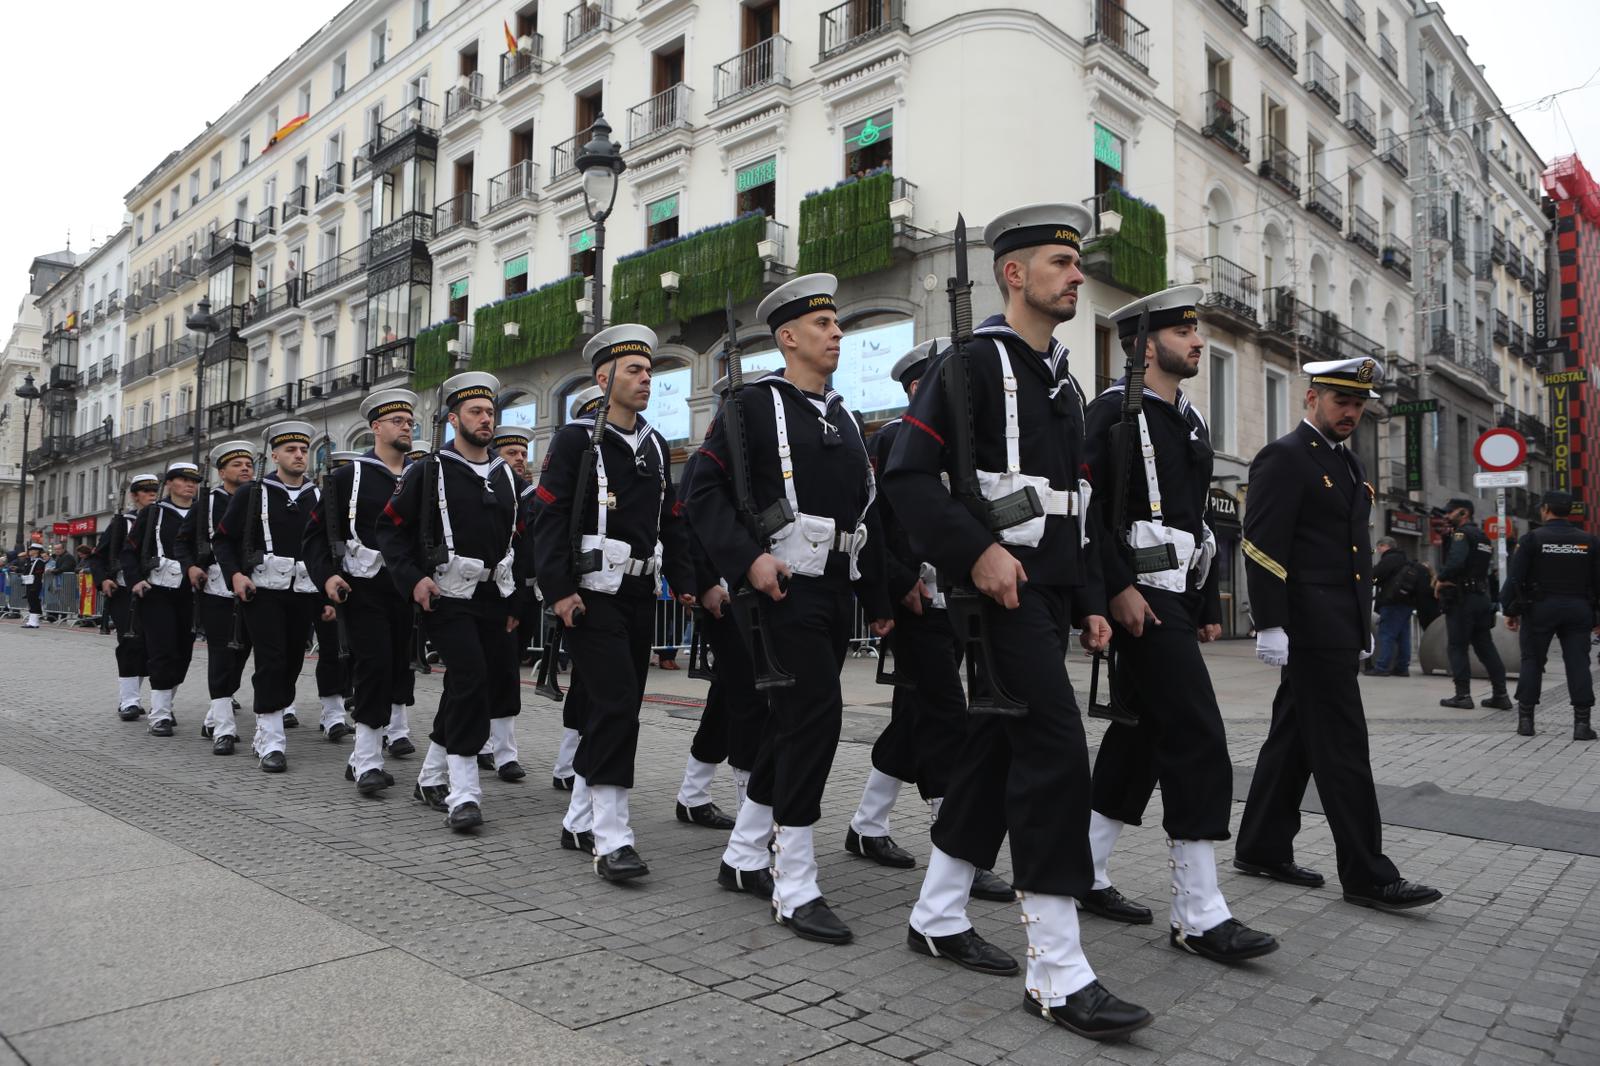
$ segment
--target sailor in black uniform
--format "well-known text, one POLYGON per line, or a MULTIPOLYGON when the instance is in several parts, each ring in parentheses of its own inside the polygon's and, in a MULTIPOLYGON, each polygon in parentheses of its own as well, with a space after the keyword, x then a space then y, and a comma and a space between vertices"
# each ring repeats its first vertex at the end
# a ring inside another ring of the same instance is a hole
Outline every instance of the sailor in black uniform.
POLYGON ((180 530, 179 551, 192 587, 196 590, 200 626, 206 640, 209 705, 201 734, 212 740, 214 755, 232 755, 238 739, 234 698, 242 681, 243 670, 251 651, 248 630, 236 616, 239 604, 224 578, 214 552, 217 522, 224 516, 232 497, 253 479, 255 450, 251 442, 231 439, 212 448, 208 457, 219 478, 219 483, 199 493, 180 530))
POLYGON ((265 436, 274 469, 231 498, 226 513, 219 522, 212 550, 234 592, 243 602, 242 611, 251 636, 255 660, 252 707, 257 720, 251 746, 264 772, 277 773, 287 770, 284 713, 294 702, 296 684, 304 664, 309 633, 322 608, 323 598, 311 580, 302 559, 303 528, 319 497, 317 487, 305 478, 314 429, 304 421, 286 421, 270 425, 265 436))
POLYGON ((16 571, 24 587, 27 607, 27 613, 21 628, 39 629, 43 612, 42 600, 44 583, 47 573, 44 544, 35 542, 28 545, 25 556, 17 561, 16 571))
MULTIPOLYGON (((878 507, 884 532, 888 590, 894 605, 895 629, 891 640, 896 671, 911 683, 893 688, 891 719, 872 747, 872 767, 846 837, 846 850, 888 867, 914 867, 915 859, 891 839, 889 818, 904 783, 914 783, 936 819, 952 774, 963 753, 968 718, 960 673, 961 651, 948 618, 934 566, 918 560, 889 500, 880 492, 878 507)), ((949 348, 948 336, 921 343, 899 359, 890 372, 912 400, 929 366, 949 348)), ((985 869, 976 871, 970 893, 975 898, 999 902, 1012 902, 1016 893, 1004 880, 985 869)), ((897 417, 883 425, 868 443, 875 470, 881 477, 894 443, 905 424, 897 417)))
POLYGON ((146 651, 142 634, 129 632, 131 596, 128 590, 129 582, 121 567, 124 544, 137 513, 156 499, 161 481, 152 473, 138 473, 129 478, 128 493, 131 503, 130 509, 113 515, 99 539, 91 561, 91 570, 96 585, 105 601, 104 611, 110 618, 117 635, 115 654, 118 676, 118 716, 125 721, 135 720, 146 712, 140 704, 142 682, 146 673, 146 651))
POLYGON ((779 664, 794 677, 794 684, 769 690, 770 723, 719 872, 719 883, 734 890, 770 896, 776 919, 802 938, 837 944, 852 940, 851 930, 829 907, 818 885, 813 830, 843 724, 839 676, 853 628, 857 596, 875 636, 893 629, 874 504, 876 488, 858 423, 827 380, 837 367, 842 336, 834 297, 838 280, 830 274, 810 274, 781 285, 761 302, 757 314, 773 333, 786 367, 746 383, 738 394, 745 425, 744 451, 755 513, 786 499, 794 517, 761 543, 741 518, 728 470, 731 447, 722 415, 712 424, 686 494, 690 521, 717 572, 735 589, 746 584, 762 595, 763 626, 779 637, 779 664), (775 832, 775 857, 768 858, 767 839, 775 832))
MULTIPOLYGON (((574 673, 570 676, 562 704, 562 736, 552 768, 552 785, 555 790, 574 791, 576 783, 573 761, 580 739, 586 708, 586 698, 578 676, 574 673)), ((563 833, 563 844, 574 844, 571 849, 592 853, 592 839, 586 848, 577 838, 578 832, 592 838, 592 810, 586 799, 575 815, 570 804, 568 817, 571 822, 563 833)), ((603 396, 603 391, 597 385, 589 385, 572 396, 571 418, 591 417, 603 396)), ((530 510, 535 516, 540 505, 536 495, 530 502, 530 510)), ((551 663, 552 677, 558 676, 560 662, 551 663)), ((531 563, 532 548, 530 527, 528 549, 531 563)), ((542 599, 539 622, 542 627, 542 599)), ((540 655, 548 654, 550 650, 546 649, 540 655)))
POLYGON ((1386 911, 1426 905, 1442 898, 1438 890, 1404 880, 1382 849, 1380 815, 1371 771, 1366 726, 1358 682, 1359 659, 1372 650, 1370 510, 1374 494, 1357 457, 1346 445, 1384 372, 1375 359, 1357 358, 1307 363, 1306 419, 1293 431, 1262 449, 1251 464, 1242 544, 1252 612, 1257 628, 1257 657, 1282 670, 1268 737, 1261 748, 1238 834, 1234 866, 1245 873, 1310 887, 1321 886, 1324 877, 1293 862, 1293 840, 1300 827, 1300 807, 1308 780, 1314 778, 1336 847, 1338 869, 1345 901, 1386 911))
POLYGON ((1509 564, 1502 596, 1508 630, 1520 631, 1521 665, 1516 695, 1519 736, 1534 736, 1535 710, 1540 700, 1542 677, 1551 639, 1559 638, 1574 716, 1574 741, 1596 740, 1590 717, 1595 696, 1588 661, 1591 631, 1600 633, 1597 601, 1600 597, 1600 538, 1572 523, 1573 498, 1570 492, 1556 490, 1545 493, 1541 507, 1542 525, 1522 537, 1509 564))
POLYGON ((194 597, 181 560, 179 533, 201 483, 200 469, 190 462, 171 462, 166 473, 166 497, 141 509, 125 542, 122 555, 122 572, 135 578, 131 591, 141 602, 139 623, 147 649, 151 690, 150 735, 170 738, 174 733, 173 707, 177 690, 186 676, 192 656, 194 639, 193 613, 194 597))
POLYGON ((1493 641, 1495 610, 1491 595, 1490 571, 1495 548, 1474 518, 1475 505, 1470 498, 1455 498, 1447 501, 1445 519, 1453 528, 1435 586, 1446 621, 1448 660, 1456 694, 1440 700, 1440 706, 1472 710, 1470 651, 1476 653, 1491 681, 1492 694, 1478 705, 1499 710, 1512 710, 1504 664, 1493 641))
MULTIPOLYGON (((520 684, 503 706, 494 709, 490 722, 490 736, 480 754, 480 768, 494 770, 501 780, 515 782, 527 777, 519 762, 514 726, 521 709, 520 684)), ((495 453, 510 466, 513 473, 524 483, 521 520, 525 530, 531 517, 531 508, 534 497, 529 468, 532 432, 529 427, 513 425, 496 426, 492 447, 495 453)), ((523 648, 537 631, 540 613, 539 600, 528 587, 528 574, 519 572, 519 625, 507 637, 512 653, 520 667, 523 648)), ((521 557, 525 567, 531 560, 531 554, 525 552, 521 557)))
POLYGON ((642 700, 653 634, 658 574, 663 574, 681 602, 692 605, 694 583, 686 535, 671 476, 669 446, 641 414, 649 404, 655 333, 646 327, 623 323, 598 332, 583 349, 599 386, 607 390, 605 435, 595 447, 596 419, 572 419, 552 435, 536 495, 541 505, 534 526, 535 566, 541 592, 565 626, 575 669, 584 673, 588 709, 574 763, 577 779, 585 783, 591 805, 597 875, 608 881, 631 880, 649 872, 635 848, 629 813, 642 700), (576 524, 582 530, 576 556, 572 530, 576 524), (585 452, 591 458, 593 474, 586 476, 585 452))
POLYGON ((946 391, 951 354, 925 375, 889 457, 883 483, 917 559, 929 561, 948 582, 968 582, 991 601, 983 603, 997 685, 1027 707, 1023 716, 982 715, 974 719, 932 832, 934 847, 908 932, 910 948, 984 972, 1013 975, 1018 963, 974 932, 964 910, 976 869, 991 867, 1009 831, 1013 874, 1029 942, 1024 1009, 1092 1039, 1120 1038, 1150 1022, 1149 1011, 1111 995, 1097 980, 1081 948, 1074 898, 1090 889, 1094 874, 1088 845, 1089 773, 1084 730, 1066 668, 1070 631, 1079 625, 1084 647, 1102 649, 1110 638, 1097 552, 1089 542, 1083 395, 1068 371, 1068 353, 1052 332, 1077 312, 1080 236, 1093 221, 1081 205, 1051 204, 1017 208, 998 217, 984 230, 1005 310, 981 323, 967 349, 969 410, 952 410, 946 391), (948 445, 957 419, 970 419, 978 488, 989 501, 1032 487, 1045 513, 994 532, 940 481, 962 461, 948 445))
POLYGON ((1136 421, 1125 418, 1127 378, 1106 389, 1087 409, 1086 446, 1092 482, 1107 502, 1118 477, 1124 478, 1128 513, 1114 518, 1108 505, 1095 509, 1095 532, 1113 626, 1112 648, 1121 698, 1139 714, 1137 727, 1114 721, 1106 731, 1095 762, 1089 834, 1095 876, 1094 887, 1078 900, 1084 909, 1118 921, 1144 925, 1153 919, 1150 910, 1123 897, 1108 879, 1107 860, 1124 824, 1138 825, 1159 779, 1172 876, 1169 943, 1215 961, 1236 962, 1275 952, 1278 941, 1233 919, 1217 882, 1214 841, 1228 839, 1233 773, 1221 716, 1200 646, 1221 636, 1221 617, 1215 537, 1204 522, 1214 456, 1207 423, 1180 387, 1199 373, 1205 348, 1197 307, 1204 289, 1191 285, 1169 289, 1127 304, 1111 314, 1125 352, 1133 351, 1143 314, 1149 313, 1146 351, 1132 354, 1144 362, 1142 399, 1136 421), (1133 549, 1166 546, 1175 567, 1145 571, 1133 565, 1133 549), (1121 423, 1126 440, 1112 432, 1121 423))
POLYGON ((428 638, 449 666, 415 795, 430 806, 447 811, 446 825, 457 831, 469 831, 483 823, 477 755, 488 736, 491 711, 514 698, 521 680, 508 635, 517 623, 519 589, 517 585, 521 483, 505 462, 491 454, 499 380, 488 373, 467 372, 445 380, 440 395, 456 437, 422 461, 411 463, 377 523, 376 540, 390 577, 408 600, 421 608, 428 638))
MULTIPOLYGON (((304 556, 311 579, 343 611, 353 689, 354 745, 345 773, 362 795, 372 795, 394 784, 383 765, 384 733, 391 730, 390 751, 406 736, 392 731, 406 728, 407 709, 414 699, 410 652, 413 619, 409 603, 384 570, 384 560, 376 546, 377 521, 391 498, 407 463, 418 403, 417 394, 402 388, 375 391, 362 399, 360 409, 373 434, 373 448, 330 472, 304 532, 304 556)), ((332 655, 330 645, 321 654, 332 655)))
MULTIPOLYGON (((340 654, 339 629, 335 612, 331 603, 324 602, 312 626, 317 652, 314 675, 320 708, 318 729, 331 741, 336 742, 354 733, 353 727, 344 719, 353 695, 351 662, 340 654)), ((336 450, 327 454, 317 486, 320 503, 331 474, 360 458, 361 453, 349 450, 336 450)), ((298 727, 296 709, 292 704, 285 715, 286 727, 298 727)), ((313 584, 322 585, 313 578, 313 584)))

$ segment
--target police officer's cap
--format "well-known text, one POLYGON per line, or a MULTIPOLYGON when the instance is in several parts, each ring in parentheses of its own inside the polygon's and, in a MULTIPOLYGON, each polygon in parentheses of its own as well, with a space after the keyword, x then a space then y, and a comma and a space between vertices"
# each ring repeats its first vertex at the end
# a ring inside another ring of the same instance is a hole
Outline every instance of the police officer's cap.
POLYGON ((1563 490, 1549 490, 1542 496, 1542 505, 1554 515, 1560 517, 1564 517, 1571 514, 1574 504, 1574 498, 1571 492, 1563 490))
POLYGON ((595 334, 584 347, 584 358, 590 363, 592 371, 597 371, 600 367, 617 358, 628 355, 639 355, 653 362, 653 353, 658 341, 656 332, 640 324, 626 323, 609 327, 595 334))
POLYGON ((1330 360, 1307 363, 1304 368, 1312 385, 1329 388, 1342 393, 1376 399, 1378 394, 1374 389, 1383 379, 1384 369, 1381 363, 1369 356, 1344 360, 1330 360))
POLYGON ((1459 497, 1448 500, 1445 506, 1445 511, 1448 512, 1463 508, 1469 511, 1469 513, 1475 513, 1475 501, 1469 498, 1461 498, 1459 497))
POLYGON ((364 419, 369 423, 396 413, 410 415, 414 415, 420 401, 417 393, 401 388, 392 388, 375 391, 369 394, 361 400, 360 409, 364 419))
POLYGON ((909 391, 910 386, 922 377, 935 354, 944 350, 950 343, 950 337, 937 337, 918 344, 896 361, 891 370, 891 377, 909 391))
POLYGON ((165 476, 167 481, 176 478, 181 478, 197 482, 201 480, 200 468, 190 461, 174 461, 168 465, 165 476))
POLYGON ((453 410, 463 402, 474 399, 485 399, 495 400, 500 390, 500 382, 495 376, 484 372, 470 371, 455 375, 445 380, 442 387, 443 393, 443 405, 446 410, 453 410))
POLYGON ((352 450, 338 450, 330 453, 327 458, 325 467, 326 471, 332 471, 348 465, 360 459, 362 453, 352 450))
POLYGON ((1182 285, 1166 289, 1129 303, 1113 312, 1109 317, 1116 324, 1119 338, 1136 338, 1142 313, 1149 311, 1148 329, 1152 332, 1166 328, 1198 324, 1198 305, 1204 294, 1204 289, 1198 285, 1182 285))
POLYGON ((136 473, 129 480, 129 492, 158 491, 162 480, 152 473, 136 473))
POLYGON ((574 417, 580 417, 590 414, 604 397, 605 393, 599 385, 590 385, 574 394, 572 398, 573 404, 572 411, 574 417))
POLYGON ((520 445, 524 447, 529 447, 534 431, 529 427, 518 425, 500 425, 495 428, 492 446, 497 449, 509 446, 520 445))
POLYGON ((266 438, 269 449, 274 449, 288 444, 299 443, 310 445, 315 432, 310 423, 302 421, 291 420, 272 424, 266 432, 266 438))
POLYGON ((239 439, 222 442, 216 445, 209 451, 209 460, 214 468, 220 469, 233 460, 240 457, 253 459, 256 450, 250 441, 239 439))
POLYGON ((984 228, 984 239, 996 258, 1019 249, 1050 244, 1065 245, 1080 250, 1083 234, 1091 232, 1093 220, 1088 210, 1081 205, 1066 203, 1048 203, 1024 206, 1007 211, 998 216, 984 228))
POLYGON ((808 313, 837 310, 835 299, 838 285, 837 276, 827 273, 813 273, 796 278, 778 287, 762 300, 757 309, 757 315, 774 333, 783 325, 808 313))

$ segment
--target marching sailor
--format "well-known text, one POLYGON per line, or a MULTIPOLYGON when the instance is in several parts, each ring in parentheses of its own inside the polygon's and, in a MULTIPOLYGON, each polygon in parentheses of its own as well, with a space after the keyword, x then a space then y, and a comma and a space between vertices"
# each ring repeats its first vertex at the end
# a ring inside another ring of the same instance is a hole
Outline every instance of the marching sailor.
POLYGON ((104 613, 108 615, 117 634, 115 653, 118 675, 118 716, 125 721, 135 720, 145 713, 140 704, 142 682, 146 673, 146 651, 142 634, 129 632, 131 601, 127 577, 122 570, 122 555, 127 538, 138 512, 156 500, 161 481, 154 474, 140 473, 131 476, 127 490, 131 503, 130 509, 114 515, 101 535, 91 559, 91 569, 95 583, 105 601, 104 613))
POLYGON ((21 628, 39 628, 44 610, 42 604, 43 587, 47 572, 44 545, 33 541, 27 548, 27 555, 17 561, 16 570, 25 589, 27 613, 21 628))
POLYGON ((167 497, 140 510, 122 552, 122 571, 134 577, 132 594, 139 599, 139 624, 147 649, 151 690, 150 735, 170 738, 174 732, 173 706, 177 689, 185 678, 192 656, 194 639, 193 624, 194 596, 186 578, 179 545, 179 535, 202 479, 198 467, 188 461, 171 462, 166 473, 167 497))
MULTIPOLYGON (((562 737, 552 769, 552 788, 563 791, 573 791, 575 786, 573 762, 581 736, 586 703, 581 685, 575 673, 569 679, 562 705, 562 737)), ((596 385, 590 385, 573 394, 570 418, 591 417, 603 397, 603 391, 596 385)), ((592 839, 583 847, 571 830, 564 830, 562 838, 565 847, 569 842, 576 846, 570 849, 592 853, 592 839)), ((592 837, 592 820, 589 814, 583 813, 577 831, 592 837)), ((530 513, 535 516, 541 505, 536 494, 530 501, 530 513)), ((550 663, 551 678, 557 677, 560 663, 550 663)), ((543 649, 540 656, 553 653, 550 649, 543 649)), ((530 543, 528 547, 531 561, 532 547, 530 543)), ((531 542, 532 530, 531 525, 528 534, 531 542)))
MULTIPOLYGON (((515 719, 520 712, 520 687, 505 705, 494 709, 490 722, 490 737, 480 755, 480 767, 494 771, 501 780, 512 782, 526 778, 526 772, 519 763, 514 730, 515 719)), ((524 483, 521 520, 525 531, 529 524, 534 497, 529 468, 532 432, 529 427, 514 425, 496 426, 492 445, 494 452, 509 465, 513 473, 524 483)), ((537 631, 541 604, 529 588, 530 576, 519 572, 519 586, 523 591, 519 599, 519 625, 507 636, 514 657, 520 668, 522 648, 537 631)), ((531 553, 524 552, 520 557, 526 566, 531 559, 531 553)))
MULTIPOLYGON (((332 743, 354 733, 353 727, 345 721, 345 714, 350 705, 352 693, 352 669, 345 649, 341 645, 336 614, 332 604, 325 602, 313 623, 317 654, 314 676, 320 707, 319 729, 332 743)), ((319 506, 331 474, 358 459, 361 453, 348 450, 336 450, 328 454, 318 481, 319 506)), ((292 705, 285 717, 287 726, 296 727, 298 722, 292 705)))

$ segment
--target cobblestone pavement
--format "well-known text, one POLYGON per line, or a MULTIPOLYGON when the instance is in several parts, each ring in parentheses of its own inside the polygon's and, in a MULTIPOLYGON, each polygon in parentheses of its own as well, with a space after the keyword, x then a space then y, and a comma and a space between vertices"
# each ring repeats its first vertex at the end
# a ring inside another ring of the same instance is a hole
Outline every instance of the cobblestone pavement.
MULTIPOLYGON (((713 880, 724 835, 675 822, 672 804, 697 713, 682 675, 652 672, 632 808, 641 851, 654 871, 642 885, 606 886, 556 840, 566 796, 549 788, 547 768, 560 730, 555 709, 526 690, 517 736, 529 777, 519 785, 486 779, 483 832, 467 838, 443 830, 440 816, 407 799, 420 758, 390 764, 400 781, 385 799, 361 800, 341 776, 347 752, 305 727, 290 734, 288 775, 261 775, 249 755, 217 759, 197 734, 203 711, 203 647, 177 704, 178 737, 162 741, 115 719, 110 641, 87 630, 24 631, 0 623, 0 765, 150 835, 152 845, 234 877, 264 899, 283 901, 355 944, 341 988, 303 987, 280 1027, 301 1036, 305 1061, 367 1061, 360 1049, 384 1026, 442 1024, 428 1004, 490 992, 509 1026, 521 1018, 592 1041, 574 1060, 533 1036, 515 1052, 523 1061, 602 1061, 595 1048, 653 1063, 959 1064, 1092 1062, 1198 1064, 1215 1063, 1600 1063, 1600 857, 1517 842, 1534 800, 1566 811, 1573 832, 1600 839, 1600 745, 1575 745, 1553 711, 1533 742, 1513 737, 1503 714, 1418 711, 1449 691, 1443 679, 1412 679, 1418 698, 1371 687, 1374 762, 1385 792, 1386 847, 1405 875, 1444 888, 1447 900, 1424 914, 1384 915, 1343 904, 1335 889, 1308 892, 1231 873, 1232 844, 1219 845, 1222 886, 1238 918, 1282 936, 1281 952, 1232 970, 1177 953, 1165 943, 1166 847, 1158 824, 1128 830, 1112 865, 1117 886, 1159 911, 1155 927, 1126 927, 1084 918, 1087 954, 1106 985, 1159 1015, 1127 1045, 1097 1046, 1021 1014, 1021 981, 972 975, 907 952, 902 937, 922 872, 885 870, 843 853, 843 833, 869 766, 867 745, 886 713, 863 680, 871 664, 850 663, 852 707, 817 834, 823 889, 858 935, 846 948, 804 943, 776 925, 756 901, 718 891, 713 880), (1499 840, 1408 827, 1407 805, 1441 797, 1512 815, 1499 840), (428 990, 408 1019, 356 1008, 393 987, 428 990), (328 1009, 340 1014, 320 1044, 305 1034, 328 1009)), ((107 977, 122 923, 183 924, 165 906, 161 878, 123 875, 79 956, 7 958, 0 981, 0 1062, 189 1061, 144 1048, 105 1017, 86 1030, 66 1023, 94 1012, 28 1000, 27 985, 94 991, 107 977), (66 1025, 78 1043, 50 1041, 66 1025)), ((1273 677, 1247 668, 1247 649, 1232 647, 1214 659, 1237 766, 1247 773, 1264 730, 1273 677)), ((973 902, 977 930, 1020 957, 1025 945, 1014 906, 973 902)), ((1321 816, 1307 814, 1296 857, 1333 873, 1333 845, 1321 816)), ((909 794, 897 813, 897 840, 926 860, 926 810, 909 794)), ((1 868, 0 957, 24 941, 11 880, 1 868)), ((413 727, 423 734, 438 694, 438 676, 420 679, 413 727)), ((240 980, 280 972, 240 942, 240 980)), ((300 683, 301 708, 315 707, 309 668, 300 683)), ((223 1043, 203 1061, 244 1060, 223 1043)), ((732 809, 732 784, 719 773, 718 800, 732 809)), ((220 1015, 251 1011, 250 1002, 223 1002, 220 1015)), ((139 1000, 168 1004, 165 986, 139 1000)))

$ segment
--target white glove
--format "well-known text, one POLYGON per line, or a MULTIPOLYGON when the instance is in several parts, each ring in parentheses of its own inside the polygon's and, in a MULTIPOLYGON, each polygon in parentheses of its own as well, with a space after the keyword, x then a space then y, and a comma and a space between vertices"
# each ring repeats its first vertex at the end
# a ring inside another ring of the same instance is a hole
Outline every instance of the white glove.
POLYGON ((1375 636, 1369 636, 1369 643, 1366 649, 1360 653, 1359 660, 1365 660, 1370 658, 1375 652, 1375 636))
POLYGON ((1286 667, 1289 657, 1289 641, 1285 630, 1279 626, 1258 631, 1256 650, 1257 657, 1268 666, 1286 667))

